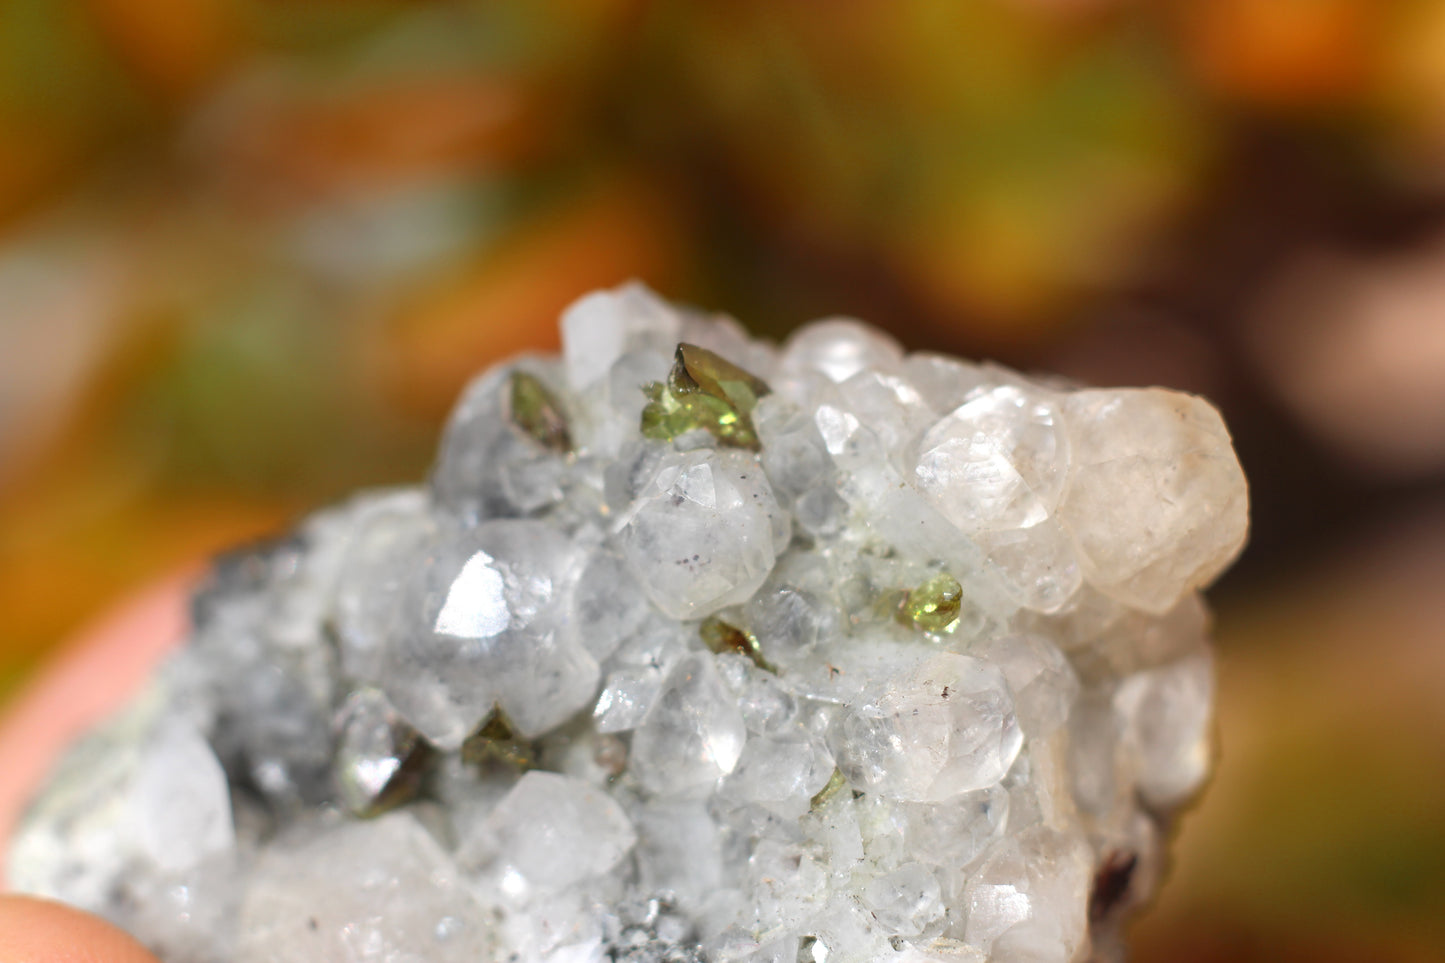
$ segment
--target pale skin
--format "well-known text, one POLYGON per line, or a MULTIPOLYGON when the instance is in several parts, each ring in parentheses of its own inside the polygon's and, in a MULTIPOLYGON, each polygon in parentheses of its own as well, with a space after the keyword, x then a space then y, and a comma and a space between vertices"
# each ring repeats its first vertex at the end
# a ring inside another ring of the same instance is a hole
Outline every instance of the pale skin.
MULTIPOLYGON (((64 748, 80 733, 113 712, 136 690, 161 658, 183 638, 187 625, 186 603, 196 573, 188 571, 173 576, 139 594, 83 632, 0 717, 0 813, 0 852, 7 844, 27 800, 64 748)), ((56 903, 12 895, 0 895, 0 963, 158 963, 153 956, 125 933, 96 918, 56 903)))

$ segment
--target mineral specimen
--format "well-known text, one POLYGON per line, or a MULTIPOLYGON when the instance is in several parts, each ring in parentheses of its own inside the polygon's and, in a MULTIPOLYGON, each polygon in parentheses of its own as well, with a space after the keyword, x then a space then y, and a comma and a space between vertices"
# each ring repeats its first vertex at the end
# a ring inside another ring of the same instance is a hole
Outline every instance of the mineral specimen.
POLYGON ((520 358, 478 378, 452 415, 429 486, 368 494, 308 519, 293 538, 222 561, 196 600, 192 638, 121 717, 74 748, 33 806, 8 861, 12 885, 74 902, 125 925, 170 963, 481 961, 612 963, 1045 963, 1118 958, 1120 922, 1156 886, 1172 812, 1197 791, 1209 768, 1212 671, 1202 590, 1241 548, 1247 515, 1245 483, 1220 417, 1204 400, 1167 390, 1077 390, 994 367, 904 351, 882 334, 847 319, 809 324, 778 348, 749 339, 733 321, 675 308, 635 284, 585 297, 563 316, 564 356, 520 358))

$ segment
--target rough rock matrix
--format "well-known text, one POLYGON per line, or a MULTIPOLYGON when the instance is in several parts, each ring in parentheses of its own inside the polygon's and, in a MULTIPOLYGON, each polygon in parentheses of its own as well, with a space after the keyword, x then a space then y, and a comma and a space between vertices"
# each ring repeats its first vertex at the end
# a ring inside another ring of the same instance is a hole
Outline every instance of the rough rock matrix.
POLYGON ((848 319, 806 325, 779 348, 749 339, 732 320, 679 309, 632 285, 582 298, 563 315, 563 357, 523 357, 480 376, 459 401, 427 487, 370 493, 309 518, 291 538, 223 560, 195 602, 194 635, 125 714, 69 752, 11 848, 11 885, 67 900, 118 921, 170 963, 491 963, 853 963, 1058 963, 1119 957, 1119 921, 1157 886, 1171 812, 1197 792, 1209 766, 1212 683, 1206 612, 1198 594, 1238 553, 1248 526, 1245 482, 1219 414, 1200 398, 1160 389, 1082 390, 931 354, 906 354, 883 334, 848 319))

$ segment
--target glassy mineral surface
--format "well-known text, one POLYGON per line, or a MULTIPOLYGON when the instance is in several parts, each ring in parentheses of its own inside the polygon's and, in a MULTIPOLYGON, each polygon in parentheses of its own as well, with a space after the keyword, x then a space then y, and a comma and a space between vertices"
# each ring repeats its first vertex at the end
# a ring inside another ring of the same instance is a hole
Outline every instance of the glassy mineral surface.
POLYGON ((732 320, 679 309, 635 284, 585 297, 564 314, 562 357, 525 357, 482 374, 459 400, 427 486, 365 494, 308 519, 292 537, 223 560, 194 602, 194 633, 126 713, 72 749, 34 805, 9 855, 11 885, 76 903, 119 922, 169 962, 849 963, 853 961, 1051 963, 1119 957, 1119 922, 1157 886, 1172 812, 1198 790, 1209 766, 1213 673, 1200 592, 1239 552, 1247 527, 1246 485, 1219 414, 1200 398, 1160 389, 1083 390, 936 355, 910 353, 858 321, 831 319, 805 326, 779 348, 750 339, 732 320))

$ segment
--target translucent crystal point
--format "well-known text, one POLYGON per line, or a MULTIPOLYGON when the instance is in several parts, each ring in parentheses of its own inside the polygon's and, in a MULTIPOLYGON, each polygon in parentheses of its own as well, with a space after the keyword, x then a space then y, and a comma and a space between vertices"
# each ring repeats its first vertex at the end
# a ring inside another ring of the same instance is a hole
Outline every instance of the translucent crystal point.
POLYGON ((1072 534, 1092 583, 1124 602, 1152 612, 1164 612, 1189 590, 1209 584, 1239 552, 1247 530, 1247 496, 1243 475, 1219 413, 1199 397, 1160 389, 1078 392, 1066 398, 1065 411, 1077 452, 1077 465, 1061 515, 1072 534))
POLYGON ((725 606, 745 602, 765 580, 776 559, 779 524, 786 526, 786 519, 756 458, 742 452, 703 450, 666 455, 656 465, 629 510, 618 537, 625 558, 656 608, 677 619, 701 618, 725 606))
POLYGON ((1062 429, 1059 407, 1046 393, 1002 385, 977 394, 931 427, 922 439, 915 475, 917 483, 946 517, 965 532, 1029 528, 1046 520, 1056 510, 1063 491, 1070 459, 1068 436, 1062 429))
POLYGON ((412 582, 409 601, 419 617, 390 643, 381 685, 404 718, 440 748, 454 749, 500 705, 521 734, 532 737, 558 725, 592 701, 599 672, 596 662, 564 627, 579 560, 573 545, 542 522, 519 520, 487 521, 461 537, 441 545, 421 564, 412 582))
POLYGON ((903 355, 896 342, 882 333, 856 320, 844 318, 829 318, 806 325, 794 333, 784 345, 781 362, 784 371, 793 375, 817 373, 834 382, 842 382, 864 370, 892 367, 903 355))
POLYGON ((627 352, 648 347, 671 353, 679 339, 681 319, 675 310, 642 285, 633 283, 614 290, 594 292, 578 300, 562 315, 563 351, 569 383, 574 391, 581 391, 606 376, 613 364, 627 352))
POLYGON ((735 698, 724 686, 710 660, 705 655, 691 655, 671 670, 651 711, 633 738, 631 765, 642 785, 661 796, 705 793, 738 764, 746 737, 746 729, 735 698))
POLYGON ((634 845, 637 836, 620 806, 604 791, 574 778, 551 772, 533 771, 526 773, 488 815, 477 836, 464 847, 463 859, 483 866, 505 888, 524 887, 556 891, 584 879, 605 873, 615 867, 634 845))
POLYGON ((1092 854, 1084 841, 1048 830, 1036 829, 997 844, 971 879, 964 895, 969 908, 965 932, 967 941, 989 953, 989 959, 1007 963, 1069 963, 1087 939, 1086 907, 1091 877, 1092 854))
POLYGON ((1022 738, 1004 674, 993 665, 971 657, 948 654, 934 657, 913 670, 867 693, 865 700, 849 707, 832 730, 832 743, 843 772, 855 788, 905 799, 936 802, 999 783, 1021 749, 1022 738))
POLYGON ((383 693, 374 689, 361 689, 352 694, 339 712, 336 769, 339 796, 348 809, 359 815, 373 815, 408 801, 418 791, 430 751, 417 732, 398 715, 383 693))

